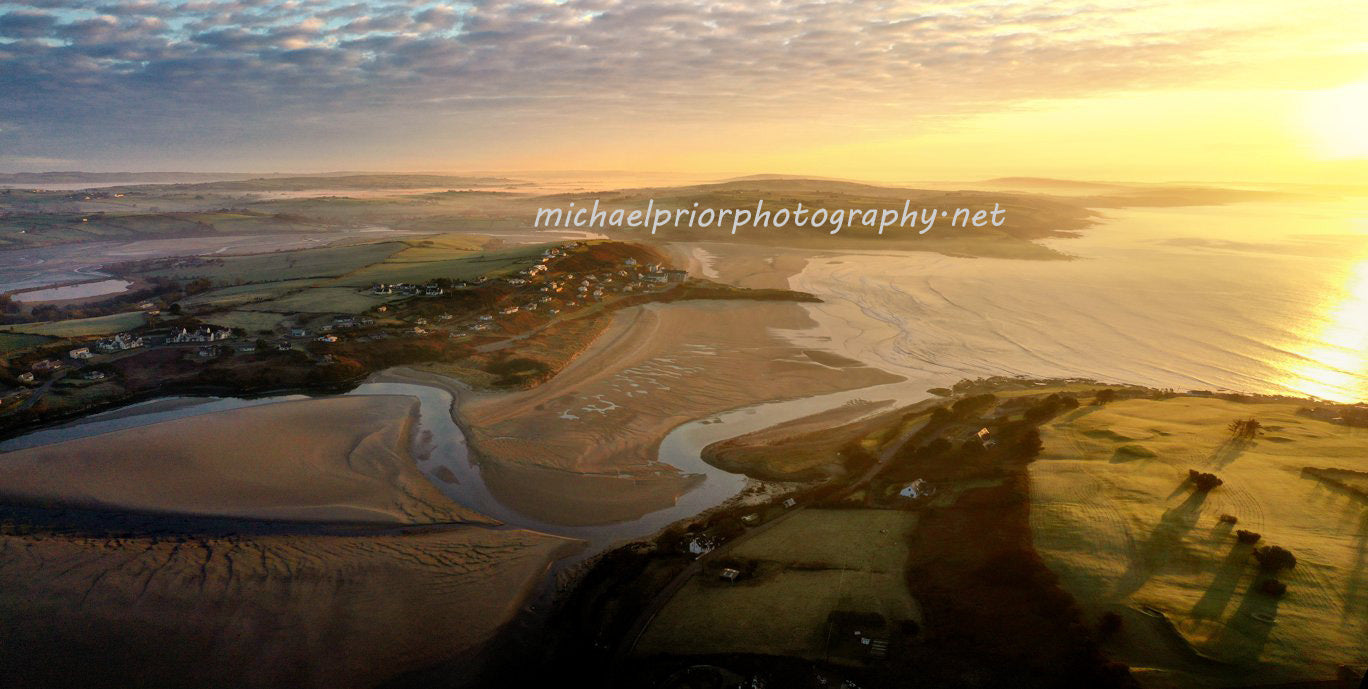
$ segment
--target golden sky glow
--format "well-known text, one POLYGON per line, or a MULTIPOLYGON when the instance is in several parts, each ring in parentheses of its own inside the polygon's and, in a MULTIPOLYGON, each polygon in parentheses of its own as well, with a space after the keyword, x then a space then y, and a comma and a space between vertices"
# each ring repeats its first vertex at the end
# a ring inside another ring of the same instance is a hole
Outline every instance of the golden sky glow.
POLYGON ((632 170, 726 175, 771 172, 899 181, 1033 175, 1100 179, 1368 183, 1368 36, 1368 3, 1361 0, 1157 0, 880 2, 495 0, 468 6, 429 2, 119 1, 93 9, 45 0, 25 0, 0 9, 0 90, 11 95, 0 102, 0 168, 319 170, 632 170))

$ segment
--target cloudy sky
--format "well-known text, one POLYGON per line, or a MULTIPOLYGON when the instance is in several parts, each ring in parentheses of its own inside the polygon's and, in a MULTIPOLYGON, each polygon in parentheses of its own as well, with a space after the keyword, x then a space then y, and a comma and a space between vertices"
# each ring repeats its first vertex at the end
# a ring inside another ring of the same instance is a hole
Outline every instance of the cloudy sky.
POLYGON ((28 0, 0 3, 0 170, 81 169, 243 170, 247 171, 609 169, 732 173, 785 172, 895 180, 1032 174, 1141 179, 1279 179, 1311 181, 1362 174, 1368 151, 1358 116, 1368 117, 1368 3, 1357 0, 1084 0, 1069 2, 851 0, 844 2, 784 1, 498 0, 461 3, 276 0, 28 0))

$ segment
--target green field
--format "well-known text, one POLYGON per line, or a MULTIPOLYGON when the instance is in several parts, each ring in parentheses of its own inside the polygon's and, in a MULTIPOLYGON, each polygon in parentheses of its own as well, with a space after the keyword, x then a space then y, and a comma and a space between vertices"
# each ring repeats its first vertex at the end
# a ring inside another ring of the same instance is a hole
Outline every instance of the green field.
POLYGON ((216 285, 235 285, 258 282, 273 282, 303 278, 338 277, 381 261, 404 248, 404 244, 397 242, 381 242, 376 243, 241 256, 224 257, 207 265, 164 269, 150 272, 148 275, 187 280, 201 278, 208 279, 216 285))
POLYGON ((349 313, 358 314, 398 298, 392 295, 375 295, 350 287, 316 287, 289 294, 278 299, 242 306, 241 311, 265 311, 277 313, 349 313))
POLYGON ((338 284, 365 286, 379 282, 392 283, 402 282, 419 283, 440 277, 459 280, 472 280, 482 276, 511 274, 536 262, 546 247, 542 245, 531 245, 484 251, 474 251, 457 246, 432 246, 415 245, 391 256, 385 261, 357 271, 337 281, 338 284))
POLYGON ((7 354, 37 346, 50 341, 50 338, 39 335, 4 332, 0 334, 0 354, 7 354))
POLYGON ((59 337, 79 337, 105 335, 131 330, 146 323, 146 315, 141 311, 113 314, 99 317, 52 322, 22 324, 2 327, 6 332, 59 337))
POLYGON ((320 280, 312 279, 300 279, 275 282, 255 283, 218 288, 183 299, 179 302, 185 307, 202 307, 229 308, 243 304, 277 298, 289 292, 317 284, 320 280))
POLYGON ((888 621, 919 620, 920 613, 904 582, 908 535, 916 526, 916 515, 910 512, 860 509, 838 510, 808 509, 738 545, 726 558, 756 563, 756 574, 729 584, 705 573, 694 577, 661 611, 637 646, 639 653, 704 654, 742 652, 817 658, 825 656, 828 615, 835 610, 882 614, 888 621))
POLYGON ((226 311, 209 315, 203 317, 202 321, 229 328, 241 328, 247 331, 249 335, 254 335, 263 330, 273 330, 282 324, 288 318, 282 314, 267 312, 239 311, 226 311))
POLYGON ((1037 550, 1089 612, 1116 611, 1125 617, 1125 632, 1111 652, 1157 686, 1219 686, 1331 678, 1341 662, 1360 667, 1368 662, 1368 503, 1301 473, 1308 466, 1368 471, 1368 430, 1344 427, 1298 415, 1296 404, 1244 404, 1208 398, 1182 397, 1160 401, 1131 400, 1069 412, 1044 428, 1045 451, 1032 466, 1032 524, 1037 550), (1249 545, 1236 544, 1235 528, 1262 533, 1259 545, 1280 545, 1298 557, 1297 567, 1277 575, 1289 588, 1281 599, 1256 590, 1262 579, 1249 545), (1232 420, 1257 418, 1266 430, 1254 441, 1236 441, 1226 427, 1232 420), (1204 495, 1186 481, 1188 469, 1217 474, 1225 483, 1204 495), (1238 525, 1220 522, 1222 514, 1238 518, 1238 525))

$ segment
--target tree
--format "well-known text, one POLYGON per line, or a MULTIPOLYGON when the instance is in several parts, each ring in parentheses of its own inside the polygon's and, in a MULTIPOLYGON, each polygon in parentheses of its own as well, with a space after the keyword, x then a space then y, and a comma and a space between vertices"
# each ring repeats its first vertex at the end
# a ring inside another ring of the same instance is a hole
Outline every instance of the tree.
POLYGON ((176 315, 180 315, 182 311, 181 305, 177 302, 171 304, 168 310, 171 314, 176 315))
POLYGON ((1260 422, 1253 418, 1233 421, 1228 425, 1228 429, 1234 438, 1239 439, 1252 439, 1262 430, 1262 426, 1260 422))
POLYGON ((1281 570, 1294 568, 1296 564, 1296 558, 1291 552, 1279 546, 1265 546, 1255 550, 1254 555, 1262 570, 1270 572, 1276 572, 1281 570))
POLYGON ((1189 470, 1189 479, 1196 487, 1198 491, 1204 492, 1208 492, 1223 484, 1223 480, 1218 477, 1214 474, 1201 472, 1194 470, 1189 470))
POLYGON ((1104 405, 1113 401, 1116 399, 1117 395, 1116 391, 1112 389, 1105 389, 1097 391, 1095 395, 1093 404, 1098 405, 1104 405))

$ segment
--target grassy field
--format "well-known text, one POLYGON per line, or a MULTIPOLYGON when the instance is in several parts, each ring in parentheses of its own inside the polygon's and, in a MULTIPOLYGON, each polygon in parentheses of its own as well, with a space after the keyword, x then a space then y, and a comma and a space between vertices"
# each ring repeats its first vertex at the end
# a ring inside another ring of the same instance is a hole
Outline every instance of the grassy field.
POLYGON ((208 291, 180 300, 183 307, 198 307, 205 306, 219 308, 226 308, 253 302, 277 298, 291 291, 317 284, 317 279, 300 279, 275 282, 230 286, 208 291))
POLYGON ((1031 468, 1032 524, 1037 550, 1089 612, 1116 611, 1125 619, 1124 631, 1110 652, 1139 669, 1138 675, 1151 686, 1208 686, 1333 678, 1338 664, 1368 665, 1368 503, 1301 473, 1308 466, 1368 471, 1368 430, 1344 427, 1297 415, 1297 404, 1244 404, 1209 398, 1182 397, 1165 400, 1131 400, 1070 411, 1044 428, 1045 451, 1031 468), (1281 545, 1297 555, 1297 566, 1277 575, 1289 588, 1281 599, 1258 591, 1263 579, 1249 546, 1236 543, 1236 528, 1262 533, 1259 545, 1281 545), (1226 426, 1235 419, 1257 418, 1266 430, 1254 440, 1236 441, 1226 426), (1208 493, 1197 492, 1186 478, 1189 469, 1217 474, 1225 483, 1208 493), (1220 521, 1223 514, 1239 519, 1236 525, 1220 521))
POLYGON ((890 623, 921 617, 904 581, 908 534, 915 528, 916 516, 910 512, 873 510, 825 510, 809 509, 740 545, 726 557, 755 564, 754 574, 730 584, 706 573, 693 578, 658 615, 637 647, 642 654, 661 652, 696 654, 742 652, 816 658, 825 657, 828 615, 834 611, 871 612, 882 614, 890 623))
POLYGON ((0 355, 7 354, 39 345, 49 341, 49 338, 39 335, 5 332, 0 334, 0 355))
POLYGON ((236 285, 244 283, 271 282, 304 278, 337 277, 382 261, 406 247, 400 242, 381 242, 376 243, 241 256, 229 256, 205 265, 163 269, 147 273, 151 275, 186 280, 201 278, 208 279, 216 285, 236 285))
POLYGON ((250 334, 254 334, 264 330, 273 330, 288 318, 280 313, 245 311, 224 311, 202 317, 205 322, 229 328, 242 328, 250 334))
POLYGON ((462 280, 472 280, 481 276, 500 275, 512 273, 537 261, 545 247, 540 245, 529 245, 476 252, 473 244, 457 244, 462 241, 474 241, 457 237, 446 239, 445 244, 436 242, 410 242, 410 247, 394 254, 384 261, 357 271, 336 282, 343 285, 364 286, 379 282, 423 282, 438 277, 462 280))
POLYGON ((240 311, 265 311, 279 313, 353 313, 358 314, 397 298, 391 295, 375 295, 360 291, 352 287, 319 287, 306 289, 286 295, 277 299, 243 306, 240 311))
POLYGON ((144 312, 126 312, 97 317, 54 322, 32 323, 3 327, 6 332, 59 337, 78 337, 104 335, 127 331, 145 324, 146 318, 144 312))

